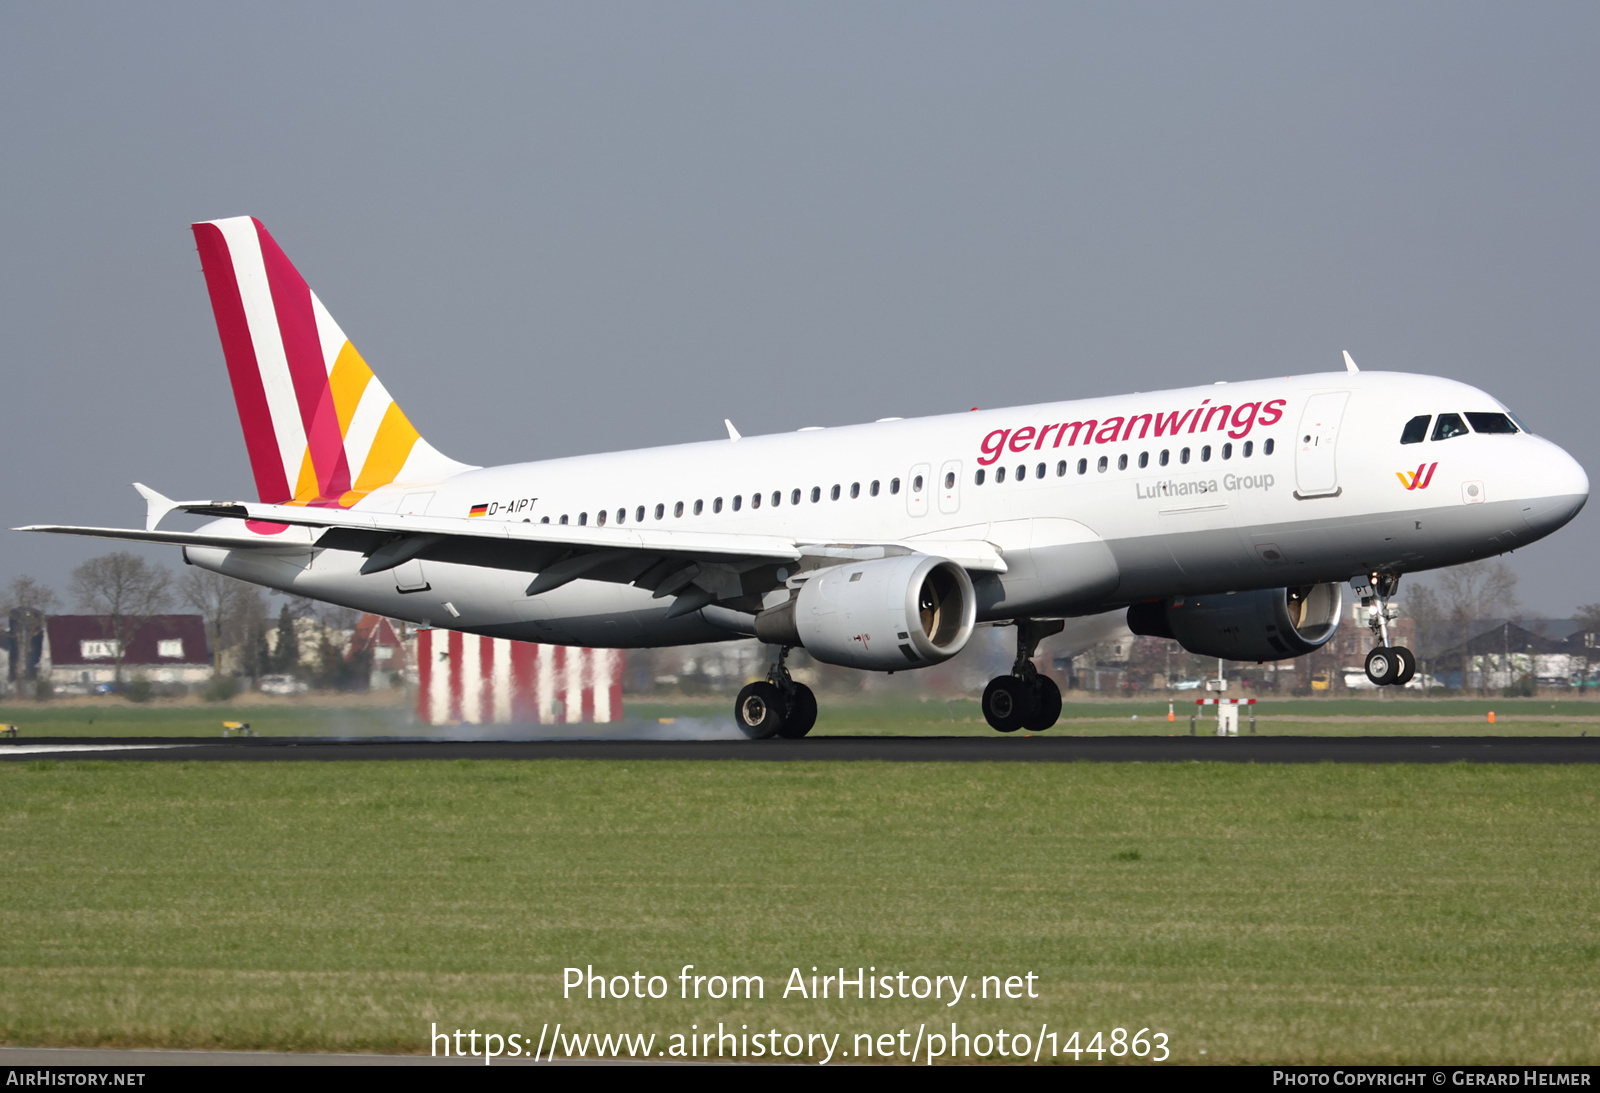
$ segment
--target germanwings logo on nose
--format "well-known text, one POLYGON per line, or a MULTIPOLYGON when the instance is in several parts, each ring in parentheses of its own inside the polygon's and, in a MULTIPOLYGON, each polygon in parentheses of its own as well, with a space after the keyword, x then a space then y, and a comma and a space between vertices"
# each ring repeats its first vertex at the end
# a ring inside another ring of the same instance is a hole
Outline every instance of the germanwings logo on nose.
POLYGON ((1430 483, 1438 463, 1420 465, 1415 472, 1395 472, 1403 485, 1408 491, 1419 489, 1426 489, 1430 483))

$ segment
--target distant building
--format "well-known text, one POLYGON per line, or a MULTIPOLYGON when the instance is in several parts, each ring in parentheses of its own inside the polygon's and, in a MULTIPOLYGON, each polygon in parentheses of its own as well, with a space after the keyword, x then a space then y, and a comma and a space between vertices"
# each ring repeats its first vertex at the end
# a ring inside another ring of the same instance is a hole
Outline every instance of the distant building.
POLYGON ((350 639, 347 659, 367 651, 371 652, 371 689, 379 690, 403 683, 414 676, 408 653, 406 638, 391 620, 370 613, 361 617, 350 639))
MULTIPOLYGON (((212 674, 211 656, 202 615, 155 615, 136 627, 121 658, 123 682, 141 678, 152 683, 189 685, 208 681, 212 674)), ((46 618, 39 664, 39 677, 48 680, 57 693, 90 693, 99 685, 115 681, 118 648, 104 619, 90 615, 56 615, 46 618)))

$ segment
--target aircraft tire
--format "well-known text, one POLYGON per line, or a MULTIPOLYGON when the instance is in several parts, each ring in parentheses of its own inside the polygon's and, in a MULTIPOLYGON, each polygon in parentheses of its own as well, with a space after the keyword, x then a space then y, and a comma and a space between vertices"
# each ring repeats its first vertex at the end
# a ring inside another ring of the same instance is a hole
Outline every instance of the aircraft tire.
POLYGON ((807 685, 796 683, 786 715, 777 735, 786 739, 797 739, 805 737, 814 725, 818 714, 818 704, 813 691, 807 685))
POLYGON ((992 679, 984 692, 982 706, 985 718, 992 728, 1003 733, 1010 733, 1022 728, 1035 709, 1037 701, 1036 692, 1025 681, 1014 676, 1006 675, 992 679))
POLYGON ((1043 731, 1053 726, 1059 719, 1062 708, 1062 697, 1058 685, 1047 676, 1037 676, 1034 682, 1035 700, 1035 710, 1025 722, 1024 727, 1030 731, 1043 731))
POLYGON ((746 685, 736 698, 735 709, 736 721, 741 732, 749 739, 764 739, 777 735, 783 728, 785 701, 782 692, 773 684, 762 681, 746 685))
POLYGON ((1413 651, 1406 647, 1394 647, 1392 651, 1400 662, 1400 668, 1393 682, 1394 686, 1404 686, 1412 680, 1416 673, 1417 661, 1413 651))
POLYGON ((1370 651, 1366 657, 1365 670, 1370 681, 1377 686, 1387 686, 1394 683, 1401 668, 1401 660, 1396 654, 1396 650, 1381 646, 1370 651))

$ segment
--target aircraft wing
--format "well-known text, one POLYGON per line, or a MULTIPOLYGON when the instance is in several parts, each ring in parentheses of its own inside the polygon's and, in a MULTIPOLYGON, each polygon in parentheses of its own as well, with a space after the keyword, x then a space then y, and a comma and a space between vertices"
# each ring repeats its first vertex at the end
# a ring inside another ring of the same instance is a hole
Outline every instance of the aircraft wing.
POLYGON ((288 526, 276 535, 122 529, 37 524, 19 530, 231 549, 335 549, 364 554, 363 574, 382 572, 415 559, 497 568, 534 574, 526 594, 535 596, 580 578, 630 584, 651 590, 657 597, 676 596, 671 614, 683 614, 711 603, 745 600, 747 605, 803 569, 914 551, 948 557, 973 571, 1005 572, 1005 564, 996 548, 985 541, 828 543, 772 535, 710 532, 641 526, 598 527, 385 513, 233 501, 174 502, 142 489, 152 504, 152 523, 171 512, 288 526))

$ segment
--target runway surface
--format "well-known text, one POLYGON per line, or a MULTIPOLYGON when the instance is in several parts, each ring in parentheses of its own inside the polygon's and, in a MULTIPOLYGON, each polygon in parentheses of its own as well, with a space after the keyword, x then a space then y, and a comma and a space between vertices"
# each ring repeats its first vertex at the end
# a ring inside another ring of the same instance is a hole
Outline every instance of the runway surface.
POLYGON ((1495 763, 1600 763, 1600 738, 1584 737, 1215 737, 1003 737, 822 737, 799 740, 728 741, 658 740, 427 740, 384 738, 30 738, 0 745, 0 761, 77 758, 119 761, 348 761, 453 759, 509 759, 821 761, 960 762, 1168 762, 1201 761, 1272 763, 1444 763, 1460 761, 1495 763))

